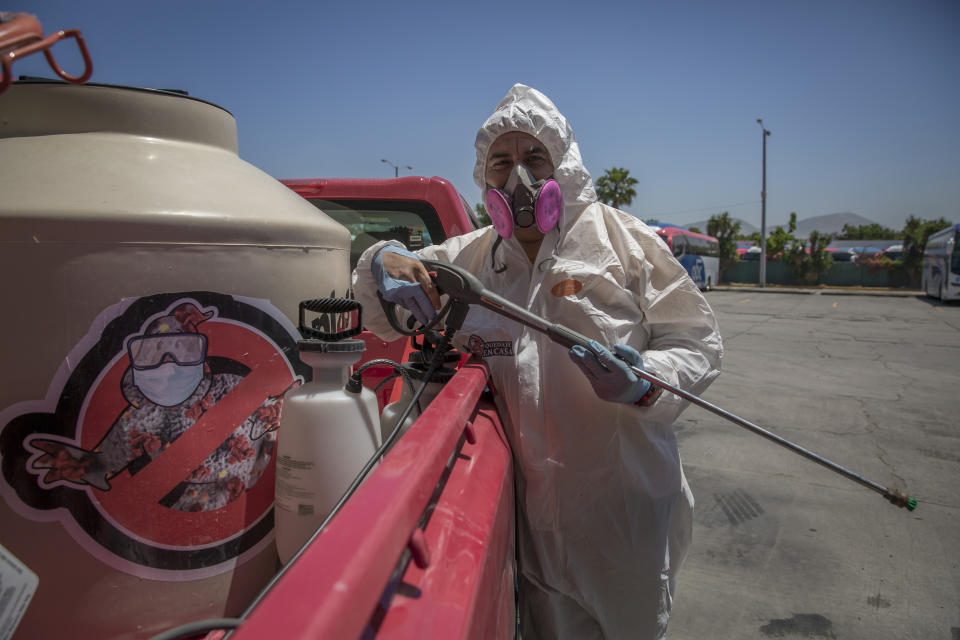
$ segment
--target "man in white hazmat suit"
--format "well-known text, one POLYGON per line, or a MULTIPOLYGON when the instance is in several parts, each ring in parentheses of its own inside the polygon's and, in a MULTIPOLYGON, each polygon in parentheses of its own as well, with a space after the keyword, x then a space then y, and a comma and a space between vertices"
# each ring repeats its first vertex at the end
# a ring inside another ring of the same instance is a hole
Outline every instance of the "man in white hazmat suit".
POLYGON ((568 351, 544 335, 484 309, 472 306, 458 337, 460 349, 471 349, 488 363, 515 458, 519 510, 518 537, 522 639, 661 638, 666 632, 675 578, 691 537, 693 499, 682 471, 675 436, 670 427, 687 403, 637 378, 622 361, 627 360, 674 385, 699 395, 719 373, 723 347, 714 314, 698 289, 656 234, 636 218, 599 202, 567 121, 545 95, 518 83, 509 92, 477 134, 475 180, 498 215, 493 225, 410 254, 396 242, 377 243, 364 252, 354 273, 354 289, 365 311, 365 325, 386 340, 398 337, 384 318, 376 297, 378 289, 425 321, 439 308, 439 297, 417 256, 452 263, 473 272, 486 287, 538 315, 596 340, 597 355, 578 347, 568 351), (531 204, 526 213, 518 211, 519 199, 531 204), (544 186, 552 179, 560 189, 544 186))

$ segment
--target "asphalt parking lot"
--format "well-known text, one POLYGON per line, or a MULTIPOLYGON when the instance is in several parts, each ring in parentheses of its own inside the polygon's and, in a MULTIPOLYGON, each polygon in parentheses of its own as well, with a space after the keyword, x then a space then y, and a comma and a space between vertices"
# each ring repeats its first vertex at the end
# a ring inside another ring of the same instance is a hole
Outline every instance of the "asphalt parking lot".
POLYGON ((912 296, 804 295, 738 290, 708 292, 707 299, 717 313, 725 343, 723 372, 703 398, 887 487, 901 487, 921 502, 914 513, 892 506, 879 495, 700 408, 690 406, 676 425, 681 455, 696 501, 693 545, 680 574, 668 636, 672 640, 800 638, 865 639, 960 639, 960 376, 960 306, 912 296))

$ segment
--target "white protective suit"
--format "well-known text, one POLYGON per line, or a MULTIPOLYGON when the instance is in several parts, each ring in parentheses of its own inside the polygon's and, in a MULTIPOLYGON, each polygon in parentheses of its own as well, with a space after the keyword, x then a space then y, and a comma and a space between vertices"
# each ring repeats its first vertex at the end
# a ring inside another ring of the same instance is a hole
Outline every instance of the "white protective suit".
MULTIPOLYGON (((539 333, 479 307, 473 307, 457 337, 459 348, 478 352, 488 364, 515 458, 519 506, 518 541, 522 639, 663 638, 670 611, 674 580, 691 538, 693 498, 682 471, 672 426, 687 402, 666 392, 647 408, 599 400, 584 374, 568 357, 568 351, 539 333)), ((699 395, 719 373, 723 347, 714 314, 696 286, 657 235, 637 218, 597 202, 591 178, 582 164, 579 147, 565 118, 542 93, 516 84, 477 134, 475 181, 483 189, 487 150, 499 134, 523 131, 539 139, 549 151, 564 198, 564 212, 558 227, 546 234, 533 265, 514 236, 502 242, 491 258, 497 232, 490 226, 418 251, 421 257, 454 263, 473 272, 489 289, 551 321, 560 323, 605 345, 626 344, 640 352, 647 370, 672 384, 699 395)), ((382 242, 365 251, 354 274, 354 290, 365 311, 365 325, 386 340, 399 337, 388 324, 377 301, 371 261, 382 242)))

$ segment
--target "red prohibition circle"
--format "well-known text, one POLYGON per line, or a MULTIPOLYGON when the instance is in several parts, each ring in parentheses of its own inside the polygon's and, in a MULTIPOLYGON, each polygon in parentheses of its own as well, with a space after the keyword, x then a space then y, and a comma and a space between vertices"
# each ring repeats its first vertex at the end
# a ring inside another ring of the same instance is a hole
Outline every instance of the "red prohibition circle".
MULTIPOLYGON (((92 490, 94 501, 105 516, 137 538, 155 544, 178 547, 208 546, 232 538, 260 520, 272 506, 274 497, 275 457, 271 459, 263 474, 249 490, 220 509, 196 512, 177 511, 158 502, 181 482, 219 446, 269 397, 282 394, 293 382, 293 375, 283 353, 260 333, 242 325, 212 319, 197 328, 208 337, 208 356, 219 356, 239 362, 249 368, 250 373, 150 462, 133 475, 124 469, 109 480, 111 486, 108 491, 92 490)), ((92 392, 80 426, 81 446, 89 450, 96 446, 128 405, 121 391, 122 377, 130 362, 125 354, 110 369, 92 392)))

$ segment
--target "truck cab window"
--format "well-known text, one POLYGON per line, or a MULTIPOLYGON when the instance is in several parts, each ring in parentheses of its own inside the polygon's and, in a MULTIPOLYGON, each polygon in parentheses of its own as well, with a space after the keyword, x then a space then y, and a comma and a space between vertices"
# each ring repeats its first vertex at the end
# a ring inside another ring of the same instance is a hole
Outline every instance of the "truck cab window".
POLYGON ((309 199, 308 201, 348 229, 351 235, 350 270, 354 269, 361 254, 370 246, 381 240, 398 240, 412 251, 443 242, 446 238, 439 216, 434 208, 427 203, 419 201, 381 200, 355 200, 347 199, 335 200, 309 199))

